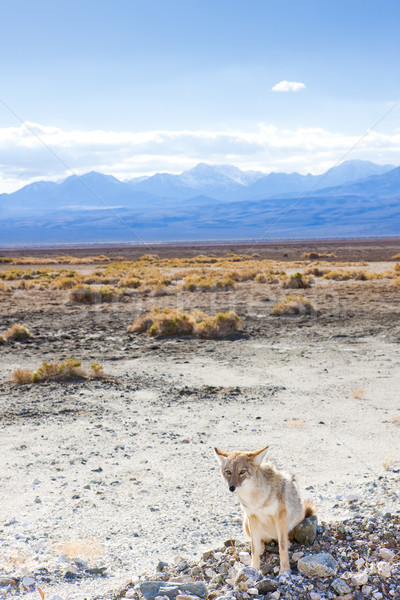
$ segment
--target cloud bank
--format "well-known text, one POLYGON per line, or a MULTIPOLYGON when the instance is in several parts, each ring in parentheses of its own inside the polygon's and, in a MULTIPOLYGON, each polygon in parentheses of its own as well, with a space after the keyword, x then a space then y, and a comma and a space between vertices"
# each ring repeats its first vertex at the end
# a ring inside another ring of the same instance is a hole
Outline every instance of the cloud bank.
POLYGON ((298 90, 305 89, 305 86, 306 87, 304 83, 300 82, 292 82, 284 80, 272 86, 272 91, 277 92, 300 91, 298 90))
POLYGON ((358 144, 355 150, 345 157, 346 153, 359 141, 359 137, 317 128, 284 129, 261 123, 255 131, 227 130, 220 131, 190 130, 168 131, 164 130, 136 132, 132 131, 69 130, 30 122, 17 127, 0 128, 0 192, 11 192, 29 183, 42 179, 57 180, 68 176, 73 172, 80 174, 93 170, 114 175, 122 180, 163 171, 179 173, 201 162, 212 164, 231 164, 243 169, 253 169, 268 173, 272 171, 321 173, 334 165, 338 160, 357 158, 376 162, 397 164, 400 150, 400 130, 389 135, 372 132, 358 144))

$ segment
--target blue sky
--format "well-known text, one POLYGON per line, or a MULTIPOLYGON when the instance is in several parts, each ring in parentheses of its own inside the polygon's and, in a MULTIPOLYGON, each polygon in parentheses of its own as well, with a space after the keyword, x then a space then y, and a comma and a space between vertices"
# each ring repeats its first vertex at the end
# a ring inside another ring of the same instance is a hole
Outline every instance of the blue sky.
MULTIPOLYGON (((36 179, 68 176, 66 164, 79 173, 93 169, 108 172, 121 178, 161 171, 179 172, 202 161, 217 164, 230 163, 246 170, 320 172, 340 160, 366 130, 379 120, 400 96, 400 5, 397 1, 343 0, 331 1, 295 0, 119 0, 115 2, 87 0, 50 1, 4 0, 0 28, 0 51, 2 56, 0 98, 15 114, 0 103, 0 191, 9 191, 36 179), (296 91, 272 91, 273 87, 283 81, 305 84, 296 91), (58 161, 33 132, 63 160, 58 161)), ((349 157, 399 164, 400 136, 400 108, 395 108, 349 157)))

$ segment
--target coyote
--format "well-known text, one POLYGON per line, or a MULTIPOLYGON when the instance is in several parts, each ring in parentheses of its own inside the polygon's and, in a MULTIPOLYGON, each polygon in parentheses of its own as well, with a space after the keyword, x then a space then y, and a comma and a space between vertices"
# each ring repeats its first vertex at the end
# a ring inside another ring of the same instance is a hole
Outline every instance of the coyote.
POLYGON ((229 491, 236 492, 243 511, 243 529, 251 540, 252 565, 255 569, 260 570, 260 556, 264 550, 264 543, 273 540, 278 540, 280 563, 280 573, 290 570, 288 550, 289 544, 289 532, 305 518, 315 513, 315 507, 309 502, 303 503, 294 477, 290 477, 280 471, 271 463, 262 463, 268 446, 251 452, 225 452, 215 447, 215 452, 220 463, 222 476, 227 482, 229 491))

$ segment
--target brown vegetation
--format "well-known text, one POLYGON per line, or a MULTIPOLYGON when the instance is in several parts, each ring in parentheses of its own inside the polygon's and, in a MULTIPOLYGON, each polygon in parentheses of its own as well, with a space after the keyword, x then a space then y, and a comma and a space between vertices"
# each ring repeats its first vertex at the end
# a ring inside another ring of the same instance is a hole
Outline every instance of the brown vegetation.
POLYGON ((156 337, 161 336, 169 336, 192 335, 203 338, 222 338, 229 337, 239 332, 240 317, 233 312, 219 313, 214 316, 210 316, 199 310, 186 313, 179 309, 154 307, 150 312, 140 316, 126 329, 131 333, 143 333, 147 331, 148 335, 156 337))
POLYGON ((26 369, 18 369, 13 373, 12 378, 15 383, 35 383, 49 381, 66 381, 78 379, 99 378, 105 377, 103 367, 97 363, 93 363, 89 370, 82 367, 80 361, 73 359, 68 359, 60 363, 56 362, 52 363, 43 362, 36 372, 26 369))
POLYGON ((16 323, 13 326, 4 332, 3 331, 3 336, 6 341, 23 341, 32 337, 32 335, 27 328, 16 323))
POLYGON ((271 315, 276 316, 309 315, 316 312, 311 302, 302 296, 294 294, 290 294, 275 304, 272 310, 271 315))

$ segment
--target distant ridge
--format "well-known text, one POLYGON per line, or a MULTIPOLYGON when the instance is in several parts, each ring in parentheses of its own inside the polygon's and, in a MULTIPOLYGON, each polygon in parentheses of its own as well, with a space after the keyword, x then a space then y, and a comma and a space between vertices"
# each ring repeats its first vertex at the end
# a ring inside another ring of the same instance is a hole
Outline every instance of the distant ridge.
POLYGON ((26 186, 11 194, 0 194, 0 245, 48 243, 89 243, 137 241, 138 237, 146 241, 223 240, 262 238, 273 239, 292 239, 341 237, 400 236, 400 167, 376 164, 368 161, 352 160, 343 163, 321 175, 309 175, 244 171, 229 165, 212 166, 202 163, 178 175, 163 173, 121 181, 111 175, 92 172, 79 176, 73 175, 59 182, 40 181, 26 186))

